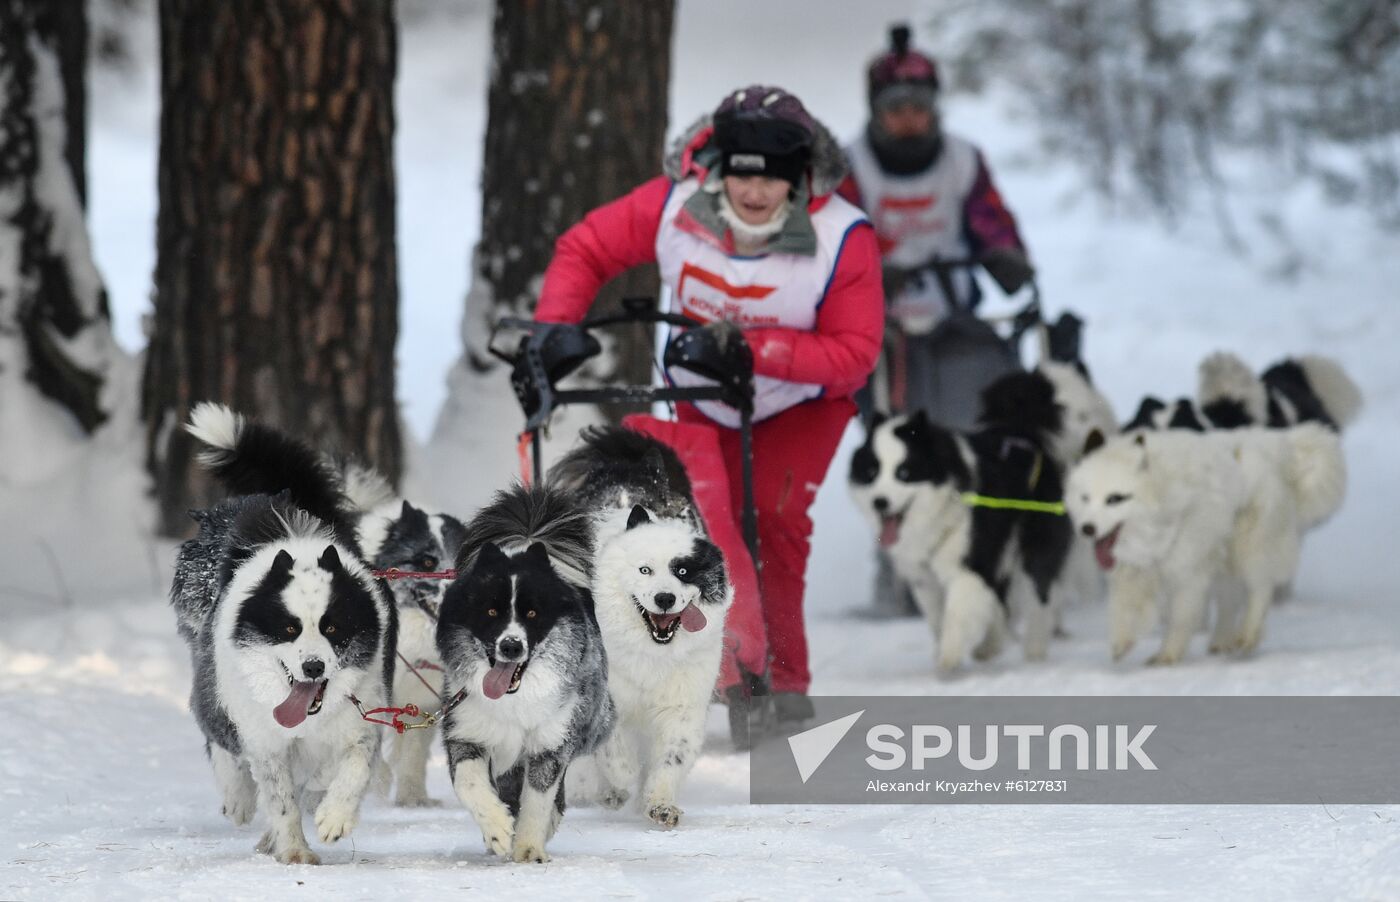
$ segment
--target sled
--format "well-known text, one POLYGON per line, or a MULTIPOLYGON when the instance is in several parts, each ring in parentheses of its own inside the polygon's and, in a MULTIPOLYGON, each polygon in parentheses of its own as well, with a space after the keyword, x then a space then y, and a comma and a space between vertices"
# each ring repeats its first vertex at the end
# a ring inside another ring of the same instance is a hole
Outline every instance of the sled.
MULTIPOLYGON (((745 749, 774 722, 767 664, 767 645, 758 593, 757 568, 760 562, 752 466, 752 371, 722 373, 717 384, 696 386, 620 385, 563 389, 558 384, 603 349, 593 331, 638 323, 688 329, 704 324, 682 314, 660 312, 651 297, 635 297, 622 300, 622 312, 590 316, 577 325, 538 322, 506 317, 498 322, 489 345, 490 353, 512 366, 512 386, 526 418, 521 437, 522 452, 528 443, 531 478, 537 482, 543 477, 542 435, 554 410, 568 405, 609 403, 649 410, 654 403, 721 401, 740 411, 742 506, 739 531, 734 530, 728 479, 714 434, 704 427, 661 419, 642 413, 625 416, 623 425, 657 439, 675 450, 688 472, 698 508, 713 542, 724 551, 737 596, 725 622, 725 650, 719 680, 729 707, 730 732, 736 748, 745 749)), ((670 365, 694 368, 668 358, 670 365)))

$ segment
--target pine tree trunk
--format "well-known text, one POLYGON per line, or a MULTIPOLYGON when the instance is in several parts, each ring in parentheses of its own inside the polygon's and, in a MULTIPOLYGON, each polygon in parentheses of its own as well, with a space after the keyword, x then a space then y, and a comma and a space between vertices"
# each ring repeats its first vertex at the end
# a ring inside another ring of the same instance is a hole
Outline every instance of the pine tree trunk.
POLYGON ((36 9, 36 30, 40 38, 55 49, 64 87, 64 108, 67 138, 65 152, 79 198, 85 207, 86 201, 86 171, 85 167, 87 90, 86 77, 88 29, 85 0, 29 0, 30 5, 36 9))
POLYGON ((194 402, 212 398, 326 447, 357 454, 397 482, 403 461, 395 394, 394 352, 397 335, 397 276, 392 141, 396 39, 392 3, 367 0, 258 0, 213 4, 192 0, 161 0, 161 107, 155 318, 142 389, 148 466, 154 478, 163 532, 174 535, 188 532, 187 508, 210 501, 210 489, 191 462, 192 442, 180 427, 194 402))
MULTIPOLYGON (((467 327, 469 363, 480 372, 492 363, 482 350, 491 324, 503 315, 530 315, 557 237, 594 207, 616 198, 659 173, 667 122, 673 4, 670 0, 602 0, 591 2, 497 2, 493 32, 493 63, 484 158, 481 238, 476 251, 467 327)), ((652 330, 639 326, 629 334, 622 334, 609 370, 596 374, 610 381, 648 383, 651 376, 652 330)), ((618 278, 605 290, 597 310, 612 306, 623 296, 656 294, 658 283, 654 266, 618 278)))
POLYGON ((83 211, 84 94, 82 64, 86 31, 83 6, 76 0, 0 0, 0 339, 6 346, 0 354, 0 379, 16 392, 0 412, 0 430, 25 429, 11 418, 27 416, 15 402, 26 389, 8 381, 22 377, 28 386, 70 413, 83 433, 92 433, 107 417, 101 398, 107 369, 117 353, 112 339, 105 292, 93 261, 83 211))

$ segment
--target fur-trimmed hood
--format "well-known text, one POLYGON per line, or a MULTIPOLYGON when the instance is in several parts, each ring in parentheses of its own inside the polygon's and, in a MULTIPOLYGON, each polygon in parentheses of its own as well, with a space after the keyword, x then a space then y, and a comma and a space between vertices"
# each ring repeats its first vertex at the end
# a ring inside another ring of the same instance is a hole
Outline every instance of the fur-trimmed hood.
MULTIPOLYGON (((718 161, 718 152, 711 142, 713 131, 712 114, 706 113, 681 133, 663 156, 663 173, 677 182, 694 176, 703 182, 709 170, 718 161)), ((814 120, 814 134, 809 170, 810 190, 813 204, 820 206, 836 190, 849 172, 845 154, 840 144, 822 123, 814 120)))

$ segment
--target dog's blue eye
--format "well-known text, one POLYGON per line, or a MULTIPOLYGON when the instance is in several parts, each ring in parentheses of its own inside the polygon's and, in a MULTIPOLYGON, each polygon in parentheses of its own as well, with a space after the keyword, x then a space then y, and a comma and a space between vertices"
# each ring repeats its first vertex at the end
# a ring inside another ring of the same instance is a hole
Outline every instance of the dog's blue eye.
POLYGON ((688 573, 686 568, 678 568, 677 573, 678 576, 684 576, 688 573))
POLYGON ((643 566, 639 568, 639 572, 643 575, 652 575, 652 569, 648 566, 643 566))
POLYGON ((896 477, 901 480, 907 480, 909 477, 909 471, 907 467, 901 466, 896 471, 896 477))
POLYGON ((1107 505, 1116 505, 1128 500, 1131 496, 1126 494, 1114 493, 1107 496, 1105 500, 1107 505))

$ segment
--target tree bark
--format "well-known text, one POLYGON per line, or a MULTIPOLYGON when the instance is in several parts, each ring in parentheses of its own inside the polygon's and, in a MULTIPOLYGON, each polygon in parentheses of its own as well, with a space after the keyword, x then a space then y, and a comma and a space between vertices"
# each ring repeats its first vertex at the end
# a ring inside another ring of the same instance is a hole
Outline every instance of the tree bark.
POLYGON ((393 171, 393 89, 397 50, 392 4, 375 0, 263 0, 214 4, 191 0, 161 0, 161 106, 155 316, 141 394, 149 468, 154 478, 162 531, 173 536, 188 532, 187 508, 211 500, 210 488, 191 463, 192 441, 181 428, 193 403, 212 398, 322 446, 359 455, 397 483, 403 462, 395 393, 394 349, 397 337, 397 273, 393 171))
MULTIPOLYGON (((480 373, 492 366, 483 348, 492 323, 503 315, 530 315, 557 237, 592 208, 618 197, 659 172, 666 130, 674 3, 669 0, 597 0, 593 2, 521 0, 497 3, 493 31, 493 61, 484 158, 481 238, 473 257, 473 288, 468 300, 467 343, 469 364, 480 373)), ((594 374, 610 381, 644 383, 651 381, 652 332, 639 326, 619 338, 609 366, 594 374)), ((654 266, 619 277, 604 290, 598 310, 612 307, 624 295, 656 295, 658 282, 654 266)))
MULTIPOLYGON (((34 389, 72 414, 83 433, 91 433, 108 418, 101 397, 107 370, 117 351, 112 339, 105 291, 93 262, 83 212, 84 94, 82 65, 86 28, 82 4, 71 0, 0 0, 0 338, 10 346, 0 357, 0 379, 14 379, 19 372, 34 389)), ((3 429, 25 428, 9 419, 22 414, 13 409, 4 411, 3 429)))

